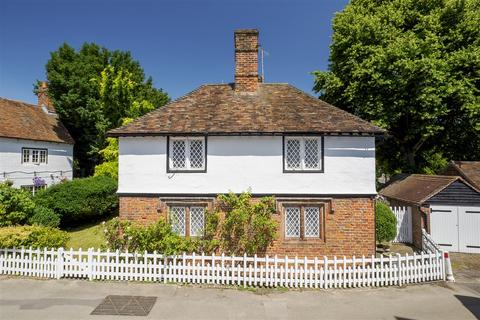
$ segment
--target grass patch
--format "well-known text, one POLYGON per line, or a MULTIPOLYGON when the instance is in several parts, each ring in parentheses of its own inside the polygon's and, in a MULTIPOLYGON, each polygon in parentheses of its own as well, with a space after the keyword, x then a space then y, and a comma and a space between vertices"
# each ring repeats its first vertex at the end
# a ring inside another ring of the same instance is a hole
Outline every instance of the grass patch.
POLYGON ((67 248, 79 249, 80 248, 85 249, 92 248, 99 248, 104 245, 106 240, 104 236, 104 228, 101 220, 94 223, 66 230, 71 239, 67 243, 67 248))

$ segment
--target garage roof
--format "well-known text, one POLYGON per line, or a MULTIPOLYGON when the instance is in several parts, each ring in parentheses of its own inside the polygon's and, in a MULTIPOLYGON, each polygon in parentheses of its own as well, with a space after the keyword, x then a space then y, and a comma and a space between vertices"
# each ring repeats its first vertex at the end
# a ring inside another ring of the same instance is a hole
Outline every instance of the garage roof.
MULTIPOLYGON (((418 174, 413 174, 409 175, 402 175, 395 177, 389 185, 378 192, 385 197, 410 203, 412 204, 421 205, 429 201, 442 191, 456 182, 460 183, 462 185, 466 185, 468 189, 468 193, 473 193, 475 197, 480 197, 480 191, 471 186, 459 176, 424 175, 418 174)), ((465 192, 460 189, 460 193, 465 192)), ((461 198, 461 194, 456 196, 461 198)))

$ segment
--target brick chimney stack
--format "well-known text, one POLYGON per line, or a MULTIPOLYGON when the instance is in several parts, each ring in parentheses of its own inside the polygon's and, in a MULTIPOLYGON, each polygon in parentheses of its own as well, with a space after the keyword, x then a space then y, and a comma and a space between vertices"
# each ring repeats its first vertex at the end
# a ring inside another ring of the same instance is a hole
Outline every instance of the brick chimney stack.
POLYGON ((43 109, 49 113, 56 113, 56 111, 48 95, 48 85, 46 81, 41 81, 40 85, 38 88, 37 96, 38 98, 38 106, 42 107, 43 109))
POLYGON ((234 32, 235 54, 235 91, 240 92, 253 92, 257 90, 258 84, 260 81, 258 73, 258 41, 259 31, 256 29, 239 29, 234 32))

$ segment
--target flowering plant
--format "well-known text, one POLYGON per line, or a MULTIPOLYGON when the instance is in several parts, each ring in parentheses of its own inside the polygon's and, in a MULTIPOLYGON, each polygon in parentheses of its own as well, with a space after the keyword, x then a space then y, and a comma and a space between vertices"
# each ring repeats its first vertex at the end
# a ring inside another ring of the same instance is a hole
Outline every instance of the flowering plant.
POLYGON ((35 177, 34 176, 33 181, 35 187, 40 187, 46 185, 46 183, 44 179, 40 177, 35 177))

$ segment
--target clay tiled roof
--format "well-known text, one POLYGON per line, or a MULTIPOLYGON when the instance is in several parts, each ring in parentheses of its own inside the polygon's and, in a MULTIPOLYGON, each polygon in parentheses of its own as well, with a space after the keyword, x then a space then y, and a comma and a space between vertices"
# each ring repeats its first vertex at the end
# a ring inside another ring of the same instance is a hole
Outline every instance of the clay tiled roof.
POLYGON ((436 194, 444 189, 457 180, 463 180, 457 176, 426 175, 416 174, 406 175, 399 177, 383 189, 379 191, 379 194, 386 197, 407 202, 414 204, 420 205, 436 194))
POLYGON ((56 142, 72 144, 75 143, 67 130, 60 121, 55 114, 47 114, 41 107, 22 102, 0 98, 0 137, 13 138, 32 140, 56 142))
POLYGON ((110 131, 109 136, 131 136, 177 134, 267 134, 283 133, 368 134, 383 134, 384 130, 347 112, 326 103, 288 84, 260 84, 258 90, 252 93, 234 92, 232 85, 226 84, 203 85, 190 93, 170 103, 143 116, 124 126, 110 131))
POLYGON ((465 179, 468 182, 478 189, 480 189, 480 161, 452 161, 449 165, 447 169, 445 174, 452 175, 458 175, 465 179))

